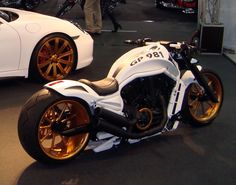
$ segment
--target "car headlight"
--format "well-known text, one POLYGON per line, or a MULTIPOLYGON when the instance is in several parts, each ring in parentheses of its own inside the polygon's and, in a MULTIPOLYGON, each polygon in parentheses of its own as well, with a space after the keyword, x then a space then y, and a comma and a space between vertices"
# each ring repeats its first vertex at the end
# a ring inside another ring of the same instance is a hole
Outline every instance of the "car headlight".
POLYGON ((80 26, 78 22, 72 20, 68 21, 71 22, 73 24, 83 32, 85 32, 85 30, 80 26))

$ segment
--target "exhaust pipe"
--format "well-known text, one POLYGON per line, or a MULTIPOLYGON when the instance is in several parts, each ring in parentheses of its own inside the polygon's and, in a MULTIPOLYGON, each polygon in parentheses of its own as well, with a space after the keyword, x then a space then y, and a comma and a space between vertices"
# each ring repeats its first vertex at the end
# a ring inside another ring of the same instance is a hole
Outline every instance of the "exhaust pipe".
MULTIPOLYGON (((97 108, 95 111, 95 117, 97 118, 101 118, 107 121, 108 122, 112 123, 111 126, 114 125, 116 125, 122 127, 128 127, 134 125, 136 122, 136 120, 130 121, 126 119, 126 118, 122 116, 105 109, 101 108, 97 108)), ((83 133, 90 132, 92 128, 91 129, 91 125, 82 125, 71 129, 65 130, 56 130, 59 134, 64 136, 69 137, 79 134, 83 133)), ((114 130, 116 129, 112 129, 110 130, 114 130)), ((117 128, 119 128, 118 126, 117 128)), ((100 123, 100 120, 99 121, 100 123)), ((96 126, 97 128, 97 125, 96 126)), ((121 130, 122 132, 122 129, 121 130)))
MULTIPOLYGON (((114 125, 116 125, 122 127, 128 127, 134 125, 136 122, 136 120, 130 121, 126 119, 126 118, 122 116, 105 109, 101 108, 97 108, 95 111, 95 117, 97 118, 101 118, 107 121, 108 122, 112 123, 111 126, 114 125)), ((81 125, 81 126, 66 130, 57 130, 57 132, 61 135, 68 137, 70 137, 78 134, 85 133, 91 131, 91 125, 81 125)), ((107 131, 109 132, 109 128, 107 131)), ((114 130, 116 129, 112 129, 110 130, 114 130)), ((123 130, 122 128, 121 131, 123 130)), ((108 125, 107 127, 109 127, 108 125)), ((117 128, 119 128, 118 126, 117 128)))
MULTIPOLYGON (((95 129, 103 130, 116 136, 121 137, 133 139, 138 139, 155 134, 162 131, 164 127, 167 120, 167 116, 164 113, 164 117, 159 125, 152 128, 152 129, 138 133, 128 131, 130 130, 125 130, 124 127, 128 128, 134 126, 135 123, 137 123, 137 119, 132 120, 130 121, 126 119, 126 118, 122 116, 105 109, 101 108, 97 108, 95 111, 95 115, 98 119, 98 123, 96 124, 95 129), (103 118, 101 119, 98 118, 103 118)), ((63 131, 60 131, 59 134, 63 135, 68 137, 83 133, 89 132, 93 129, 92 127, 91 129, 92 125, 81 125, 81 126, 71 129, 63 131)))
POLYGON ((138 139, 155 134, 162 131, 163 129, 163 127, 155 127, 149 130, 139 133, 129 132, 126 130, 124 130, 124 129, 109 123, 105 121, 102 121, 98 123, 98 128, 119 137, 127 138, 132 139, 138 139))
POLYGON ((102 118, 108 122, 112 123, 114 125, 118 125, 122 127, 127 127, 132 126, 138 121, 135 119, 130 121, 126 118, 125 117, 115 113, 103 108, 96 108, 95 113, 96 117, 98 118, 102 118))
POLYGON ((58 132, 60 135, 68 137, 74 136, 79 134, 86 133, 91 131, 91 126, 89 125, 81 125, 81 126, 70 129, 59 131, 58 132))
POLYGON ((130 132, 128 130, 124 130, 123 127, 125 126, 127 127, 134 126, 134 125, 137 121, 136 119, 131 121, 127 120, 126 118, 122 116, 105 109, 101 108, 97 108, 96 110, 98 118, 102 118, 105 120, 99 120, 98 125, 97 125, 99 129, 103 130, 116 136, 121 137, 135 139, 140 139, 140 138, 152 135, 163 130, 165 124, 168 116, 164 115, 164 118, 159 125, 160 126, 153 127, 152 129, 138 133, 130 132))

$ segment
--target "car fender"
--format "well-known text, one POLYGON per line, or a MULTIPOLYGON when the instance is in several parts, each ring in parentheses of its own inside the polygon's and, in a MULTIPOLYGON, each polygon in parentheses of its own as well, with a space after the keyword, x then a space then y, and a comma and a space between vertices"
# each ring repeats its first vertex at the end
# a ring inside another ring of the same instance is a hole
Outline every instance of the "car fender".
MULTIPOLYGON (((90 47, 93 48, 93 41, 91 37, 86 33, 82 31, 78 28, 70 23, 65 21, 65 22, 64 26, 59 26, 61 22, 56 22, 59 24, 53 23, 48 23, 48 25, 43 25, 36 23, 29 23, 25 25, 25 27, 14 28, 17 30, 20 37, 21 43, 21 55, 19 69, 21 70, 28 69, 32 55, 33 52, 38 43, 44 38, 50 34, 59 33, 66 35, 71 38, 75 45, 77 50, 80 48, 86 48, 90 47), (42 28, 47 26, 50 26, 54 28, 49 30, 45 30, 42 28), (86 41, 90 41, 87 44, 86 43, 85 45, 86 41), (83 47, 80 45, 84 44, 84 46, 83 47), (65 31, 65 27, 67 28, 65 31)), ((92 51, 91 51, 87 49, 82 49, 85 53, 85 55, 80 59, 79 57, 78 60, 84 61, 83 57, 87 59, 87 56, 92 56, 92 51)), ((26 77, 28 76, 28 72, 27 71, 26 77)), ((93 61, 91 57, 90 62, 93 61)), ((82 66, 84 65, 80 66, 80 67, 84 67, 86 65, 82 66)), ((77 56, 80 57, 82 56, 77 56)))

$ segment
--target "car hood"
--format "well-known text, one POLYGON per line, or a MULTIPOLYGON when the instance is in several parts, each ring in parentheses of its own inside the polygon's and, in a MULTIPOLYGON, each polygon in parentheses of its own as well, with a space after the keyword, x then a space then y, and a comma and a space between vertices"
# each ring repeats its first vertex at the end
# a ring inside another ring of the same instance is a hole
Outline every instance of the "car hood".
POLYGON ((11 22, 8 22, 9 25, 16 30, 20 34, 24 34, 24 30, 28 32, 28 33, 47 34, 54 32, 62 32, 66 33, 70 36, 73 37, 78 35, 78 31, 74 31, 79 29, 82 30, 82 29, 68 21, 55 17, 38 13, 22 10, 11 8, 2 8, 1 6, 0 10, 5 10, 11 12, 12 12, 18 15, 18 18, 11 22))
POLYGON ((63 20, 55 17, 42 14, 34 12, 22 10, 17 9, 13 8, 11 8, 1 7, 0 10, 4 10, 9 11, 15 13, 20 17, 14 21, 20 22, 18 21, 22 22, 29 23, 37 22, 49 20, 54 21, 61 21, 63 20))

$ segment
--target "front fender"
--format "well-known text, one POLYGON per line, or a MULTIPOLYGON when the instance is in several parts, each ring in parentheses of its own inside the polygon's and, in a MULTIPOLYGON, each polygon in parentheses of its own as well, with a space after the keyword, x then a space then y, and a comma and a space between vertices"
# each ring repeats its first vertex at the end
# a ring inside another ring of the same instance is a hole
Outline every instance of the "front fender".
POLYGON ((55 81, 45 84, 44 87, 50 89, 51 89, 57 92, 63 96, 68 97, 74 97, 79 98, 83 100, 88 103, 89 106, 91 106, 98 100, 99 96, 96 92, 86 85, 78 81, 70 80, 57 80, 59 81, 55 81))
MULTIPOLYGON (((182 75, 181 79, 185 86, 187 87, 192 83, 196 82, 195 78, 193 74, 190 70, 188 70, 182 75)), ((201 71, 202 70, 202 66, 198 65, 197 68, 201 71)))

